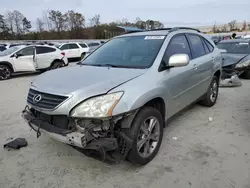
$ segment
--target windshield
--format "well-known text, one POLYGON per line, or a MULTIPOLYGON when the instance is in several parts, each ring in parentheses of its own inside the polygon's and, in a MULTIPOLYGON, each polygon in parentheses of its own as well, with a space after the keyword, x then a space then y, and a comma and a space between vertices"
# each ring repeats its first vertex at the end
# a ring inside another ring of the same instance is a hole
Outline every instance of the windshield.
POLYGON ((128 37, 122 37, 113 39, 106 43, 86 58, 82 63, 86 65, 99 66, 111 66, 115 67, 134 68, 149 68, 153 63, 161 47, 165 37, 163 36, 132 36, 128 37))
POLYGON ((247 42, 243 43, 245 42, 236 42, 232 43, 220 43, 217 45, 219 49, 224 49, 228 52, 226 53, 231 53, 246 54, 250 54, 250 44, 247 42))
POLYGON ((2 52, 0 52, 0 56, 5 56, 9 55, 13 53, 22 47, 18 46, 15 46, 15 47, 10 48, 2 52))

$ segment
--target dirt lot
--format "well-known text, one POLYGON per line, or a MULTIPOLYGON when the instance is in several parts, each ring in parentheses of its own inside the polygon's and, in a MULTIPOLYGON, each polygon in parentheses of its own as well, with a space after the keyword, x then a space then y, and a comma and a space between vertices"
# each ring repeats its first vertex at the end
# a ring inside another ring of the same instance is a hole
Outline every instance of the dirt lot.
POLYGON ((120 188, 125 187, 137 188, 142 187, 165 187, 173 188, 177 187, 186 188, 190 187, 201 188, 250 188, 250 114, 250 81, 243 81, 243 86, 238 88, 225 88, 221 89, 218 103, 212 108, 209 109, 196 105, 192 107, 173 120, 165 130, 164 139, 158 155, 151 163, 143 167, 136 167, 127 162, 111 165, 87 157, 70 147, 43 136, 37 140, 33 131, 32 133, 20 116, 21 111, 25 105, 26 97, 30 81, 37 75, 25 76, 17 77, 7 81, 0 82, 0 144, 3 145, 6 139, 10 137, 24 137, 29 141, 29 146, 18 151, 10 151, 0 148, 0 188, 5 188, 19 187, 26 188, 46 187, 50 188, 57 187, 77 188, 90 187, 120 188))

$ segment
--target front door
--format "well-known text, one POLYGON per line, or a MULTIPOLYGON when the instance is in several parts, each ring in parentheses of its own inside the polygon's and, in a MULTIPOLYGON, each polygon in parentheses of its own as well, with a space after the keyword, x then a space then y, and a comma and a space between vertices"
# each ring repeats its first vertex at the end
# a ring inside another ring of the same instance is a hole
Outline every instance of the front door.
POLYGON ((170 96, 170 100, 168 102, 168 107, 169 111, 167 113, 167 118, 171 117, 173 115, 194 101, 194 96, 191 95, 193 89, 194 71, 194 65, 193 65, 191 52, 186 36, 183 34, 178 34, 173 37, 170 42, 165 53, 163 58, 164 62, 168 62, 170 57, 175 54, 187 54, 190 58, 190 62, 187 66, 181 67, 175 67, 162 71, 163 76, 164 80, 164 86, 166 89, 166 94, 170 96))
POLYGON ((76 43, 69 43, 69 49, 71 53, 73 58, 77 58, 81 57, 81 53, 80 48, 76 43))
POLYGON ((36 71, 35 64, 35 47, 31 46, 24 48, 17 52, 16 54, 17 55, 13 57, 14 66, 16 70, 16 72, 23 71, 36 71))

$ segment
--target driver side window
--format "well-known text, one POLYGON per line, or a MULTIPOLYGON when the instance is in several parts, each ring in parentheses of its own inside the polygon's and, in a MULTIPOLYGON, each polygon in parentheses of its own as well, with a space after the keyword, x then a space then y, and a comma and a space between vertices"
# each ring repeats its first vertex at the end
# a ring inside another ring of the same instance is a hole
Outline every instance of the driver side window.
POLYGON ((18 52, 16 53, 20 56, 30 56, 34 55, 34 47, 28 47, 26 48, 25 48, 21 50, 18 52))
POLYGON ((187 40, 185 36, 183 35, 177 35, 179 36, 175 36, 170 42, 164 55, 163 59, 165 63, 168 63, 169 60, 172 55, 179 54, 187 54, 191 60, 191 51, 187 40))

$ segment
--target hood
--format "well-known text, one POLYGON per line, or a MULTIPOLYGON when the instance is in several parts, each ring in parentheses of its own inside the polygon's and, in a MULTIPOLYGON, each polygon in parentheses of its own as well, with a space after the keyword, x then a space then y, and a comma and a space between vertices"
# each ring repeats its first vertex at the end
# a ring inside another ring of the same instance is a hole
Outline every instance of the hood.
POLYGON ((226 53, 222 53, 222 56, 224 60, 223 61, 222 67, 226 67, 227 66, 236 64, 242 59, 248 55, 246 54, 242 54, 226 53))
POLYGON ((124 83, 132 79, 141 75, 147 71, 144 69, 137 69, 115 68, 106 67, 84 66, 76 66, 72 67, 68 67, 57 69, 58 70, 49 71, 37 77, 32 83, 32 87, 40 91, 53 94, 64 95, 68 95, 73 93, 78 94, 86 93, 84 95, 92 96, 106 93, 115 87, 124 83))

